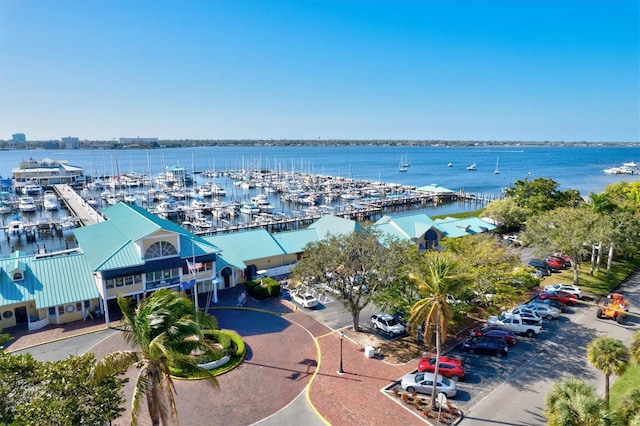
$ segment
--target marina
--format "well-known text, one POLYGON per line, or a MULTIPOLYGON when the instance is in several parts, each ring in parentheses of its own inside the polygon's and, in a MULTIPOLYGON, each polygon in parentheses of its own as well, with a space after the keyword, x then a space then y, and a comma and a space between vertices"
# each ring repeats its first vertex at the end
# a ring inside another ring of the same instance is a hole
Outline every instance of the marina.
POLYGON ((0 239, 0 254, 7 255, 12 249, 34 253, 41 249, 45 240, 47 250, 72 248, 74 244, 71 228, 99 220, 102 209, 117 202, 133 203, 173 221, 199 234, 211 234, 263 227, 272 232, 303 228, 326 213, 357 220, 375 220, 384 215, 403 215, 411 213, 438 215, 477 209, 502 196, 503 190, 518 179, 548 177, 555 179, 565 188, 578 188, 583 195, 624 179, 637 179, 637 175, 601 173, 607 164, 625 164, 640 154, 637 147, 509 147, 488 148, 360 146, 330 147, 211 147, 180 149, 113 151, 69 150, 45 151, 5 151, 0 166, 0 176, 7 177, 17 164, 41 164, 45 160, 32 160, 37 153, 40 158, 57 158, 52 163, 74 164, 85 172, 75 177, 75 181, 59 189, 30 177, 31 188, 24 184, 22 191, 30 192, 37 210, 23 213, 18 210, 18 194, 5 188, 0 197, 0 226, 9 237, 0 239), (44 199, 46 191, 55 191, 59 210, 45 208, 44 199), (408 168, 403 173, 398 170, 398 158, 408 168), (252 203, 253 213, 245 206, 245 213, 239 212, 242 205, 252 203), (475 162, 477 170, 470 173, 464 169, 475 162), (171 165, 166 165, 166 158, 171 158, 171 165), (433 192, 449 188, 445 193, 433 192))

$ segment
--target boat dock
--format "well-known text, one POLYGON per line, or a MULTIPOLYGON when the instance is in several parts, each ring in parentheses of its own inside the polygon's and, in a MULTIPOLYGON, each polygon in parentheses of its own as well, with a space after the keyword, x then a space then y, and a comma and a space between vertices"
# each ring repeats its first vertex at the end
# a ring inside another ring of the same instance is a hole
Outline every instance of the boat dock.
POLYGON ((69 212, 69 214, 73 216, 80 226, 85 226, 101 222, 106 219, 95 209, 79 194, 70 186, 65 184, 58 184, 53 186, 53 188, 61 202, 65 205, 69 212))

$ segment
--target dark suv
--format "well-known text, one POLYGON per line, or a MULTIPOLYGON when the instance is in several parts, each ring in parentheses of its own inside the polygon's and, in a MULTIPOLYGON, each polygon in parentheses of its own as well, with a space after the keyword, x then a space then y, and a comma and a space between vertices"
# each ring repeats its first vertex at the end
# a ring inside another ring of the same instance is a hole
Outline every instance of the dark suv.
POLYGON ((463 341, 463 350, 472 353, 479 353, 492 354, 500 358, 507 355, 508 351, 508 344, 504 339, 495 337, 476 336, 474 337, 469 337, 463 341))

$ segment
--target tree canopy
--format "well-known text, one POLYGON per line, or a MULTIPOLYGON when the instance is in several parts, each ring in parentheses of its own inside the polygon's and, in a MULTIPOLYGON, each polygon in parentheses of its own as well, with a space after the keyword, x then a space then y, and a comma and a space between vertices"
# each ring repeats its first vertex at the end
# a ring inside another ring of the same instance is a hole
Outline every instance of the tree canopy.
POLYGON ((330 235, 319 241, 308 244, 301 259, 294 268, 291 275, 293 282, 300 286, 313 286, 324 285, 330 287, 352 316, 354 330, 359 330, 359 313, 372 299, 382 286, 395 279, 405 260, 402 255, 406 247, 394 240, 381 244, 378 239, 378 234, 368 227, 348 234, 330 235))
POLYGON ((107 377, 95 383, 91 381, 91 370, 95 362, 94 354, 87 354, 80 356, 70 356, 64 360, 44 363, 35 360, 30 354, 14 355, 0 351, 0 424, 55 424, 60 425, 103 424, 118 418, 124 410, 121 406, 125 401, 121 393, 126 380, 113 377, 107 377))

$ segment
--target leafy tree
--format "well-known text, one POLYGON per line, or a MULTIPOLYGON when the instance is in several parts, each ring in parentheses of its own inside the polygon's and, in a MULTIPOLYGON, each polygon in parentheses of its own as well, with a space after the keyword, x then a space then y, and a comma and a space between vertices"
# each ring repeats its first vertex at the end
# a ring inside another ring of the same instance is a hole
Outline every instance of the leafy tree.
POLYGON ((142 397, 146 398, 148 412, 153 425, 177 423, 177 409, 175 401, 174 389, 170 373, 170 367, 174 366, 186 373, 197 372, 205 376, 213 388, 218 386, 217 381, 211 373, 197 365, 194 354, 198 352, 212 352, 216 350, 204 339, 203 329, 216 329, 215 317, 197 312, 189 298, 183 294, 165 288, 156 291, 135 309, 131 305, 130 299, 119 297, 118 303, 124 315, 122 324, 125 341, 138 349, 111 353, 95 364, 93 372, 93 381, 100 381, 107 377, 124 373, 130 366, 134 366, 140 370, 135 385, 131 406, 132 424, 136 425, 142 397))
MULTIPOLYGON (((424 329, 425 343, 430 342, 435 333, 436 353, 437 360, 441 355, 441 345, 446 338, 447 326, 453 312, 447 300, 447 294, 456 294, 468 281, 468 277, 461 272, 460 264, 454 254, 447 252, 424 252, 421 261, 414 266, 416 272, 409 275, 410 282, 417 286, 421 299, 415 303, 411 309, 409 322, 414 329, 420 326, 424 329)), ((437 381, 434 381, 433 389, 431 395, 431 404, 435 409, 435 402, 437 381)), ((439 373, 438 363, 436 363, 435 374, 439 373)))
POLYGON ((561 191, 557 188, 561 185, 552 179, 546 178, 538 178, 531 180, 526 179, 516 181, 512 187, 508 188, 505 192, 508 197, 514 199, 517 205, 533 216, 562 207, 574 207, 580 205, 583 201, 578 191, 572 189, 565 191, 561 191))
POLYGON ((527 221, 526 230, 521 237, 525 244, 535 246, 540 253, 561 252, 570 257, 574 284, 578 284, 578 267, 582 260, 583 256, 590 254, 592 245, 596 244, 600 241, 608 241, 612 239, 613 230, 610 224, 600 215, 586 208, 580 208, 562 207, 542 214, 527 221))
POLYGON ((495 236, 486 233, 462 238, 450 239, 445 239, 440 243, 448 251, 455 253, 460 262, 464 265, 464 269, 470 276, 471 280, 464 288, 460 289, 461 294, 453 294, 456 298, 464 300, 476 299, 482 301, 490 301, 494 304, 503 305, 510 305, 520 299, 527 289, 539 284, 539 280, 534 277, 521 263, 519 251, 512 250, 499 243, 495 236))
POLYGON ((518 229, 524 224, 527 218, 532 215, 531 211, 519 205, 514 198, 504 198, 506 199, 495 200, 489 203, 482 214, 492 219, 502 228, 507 230, 518 229))
POLYGON ((604 373, 605 377, 605 392, 604 397, 607 410, 609 409, 609 392, 610 378, 611 374, 621 375, 625 371, 628 365, 630 356, 629 351, 623 343, 616 339, 608 336, 595 338, 587 347, 587 359, 592 365, 604 373))
POLYGON ((607 424, 608 413, 603 400, 597 396, 594 388, 575 378, 572 377, 562 382, 554 384, 551 390, 545 397, 545 407, 544 411, 547 419, 547 424, 551 426, 598 426, 607 424))
POLYGON ((363 308, 369 303, 380 288, 396 278, 398 269, 406 261, 400 256, 403 252, 402 245, 392 240, 386 241, 384 245, 379 243, 379 234, 368 227, 348 234, 330 235, 319 241, 310 243, 305 247, 304 254, 293 270, 291 276, 293 281, 304 285, 313 286, 324 284, 330 286, 352 316, 353 327, 354 331, 359 331, 359 315, 363 308))
POLYGON ((61 361, 42 363, 35 360, 30 354, 22 355, 13 355, 0 353, 0 424, 66 424, 70 425, 89 424, 101 424, 117 419, 124 410, 120 407, 124 401, 121 392, 126 380, 109 377, 95 385, 90 379, 91 369, 95 361, 93 354, 87 354, 80 356, 71 356, 61 361))

